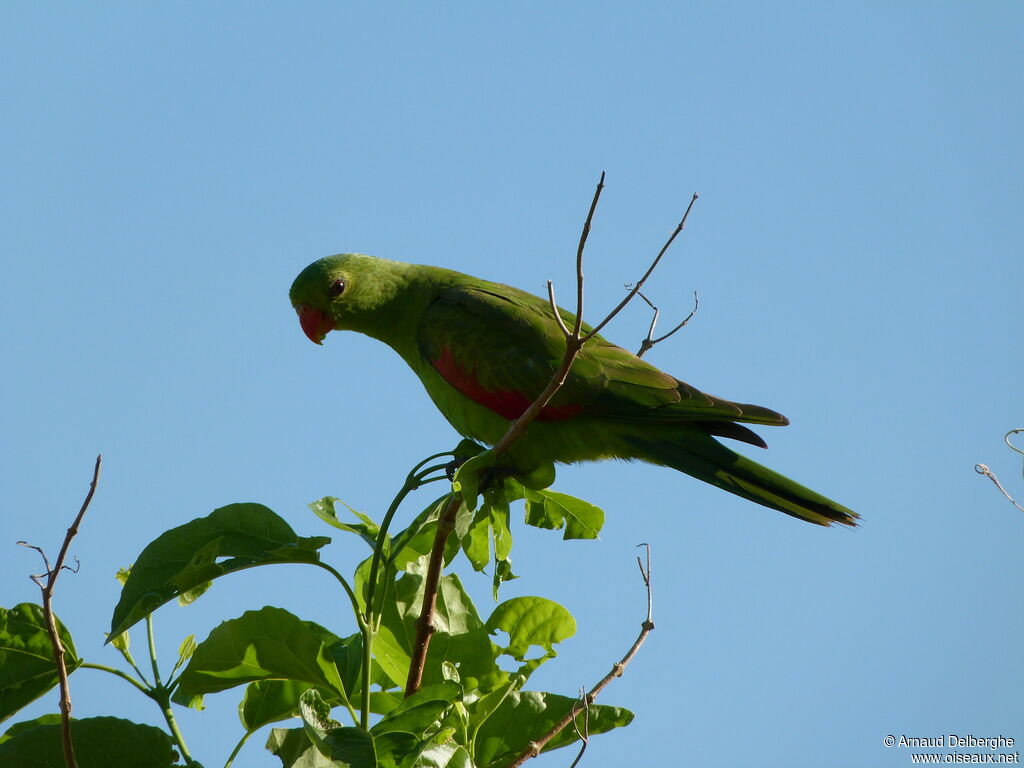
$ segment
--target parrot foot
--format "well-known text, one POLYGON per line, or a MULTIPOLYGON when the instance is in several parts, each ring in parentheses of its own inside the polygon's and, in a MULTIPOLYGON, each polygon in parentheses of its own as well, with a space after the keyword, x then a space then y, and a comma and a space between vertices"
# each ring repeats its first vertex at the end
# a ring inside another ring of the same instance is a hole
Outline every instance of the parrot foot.
POLYGON ((447 480, 450 482, 454 481, 458 469, 465 463, 466 459, 460 458, 455 458, 446 465, 445 465, 444 469, 447 480))

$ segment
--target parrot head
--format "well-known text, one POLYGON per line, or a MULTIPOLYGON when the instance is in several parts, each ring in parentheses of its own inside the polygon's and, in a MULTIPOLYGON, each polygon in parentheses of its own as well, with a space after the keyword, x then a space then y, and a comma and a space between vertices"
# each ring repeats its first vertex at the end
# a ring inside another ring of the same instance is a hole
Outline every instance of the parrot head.
POLYGON ((342 254, 323 258, 309 265, 297 276, 290 289, 290 300, 298 316, 302 330, 311 341, 320 345, 329 331, 348 329, 362 331, 367 323, 372 322, 377 310, 381 309, 398 288, 400 267, 405 265, 361 254, 342 254))

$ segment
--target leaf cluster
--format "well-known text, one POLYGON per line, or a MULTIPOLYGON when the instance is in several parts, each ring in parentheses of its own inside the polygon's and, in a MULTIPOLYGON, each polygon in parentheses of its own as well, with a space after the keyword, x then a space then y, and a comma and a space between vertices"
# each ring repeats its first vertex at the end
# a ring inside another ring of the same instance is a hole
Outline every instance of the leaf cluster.
MULTIPOLYGON (((327 536, 299 536, 283 518, 259 503, 232 504, 166 531, 143 549, 130 570, 119 573, 123 585, 107 639, 132 672, 87 662, 79 656, 69 631, 58 622, 68 670, 97 669, 121 676, 160 707, 169 730, 108 717, 73 720, 71 726, 79 767, 133 765, 145 768, 196 765, 174 720, 173 705, 202 709, 206 696, 238 690, 241 735, 227 766, 256 731, 272 725, 265 747, 287 768, 330 766, 409 768, 420 766, 463 768, 508 766, 578 707, 577 698, 526 689, 533 671, 557 655, 557 646, 576 632, 575 621, 567 609, 543 597, 517 597, 500 602, 485 617, 477 610, 456 573, 447 571, 438 581, 430 642, 419 689, 409 695, 402 689, 413 661, 418 622, 426 595, 426 568, 442 511, 454 498, 450 492, 428 503, 405 528, 390 534, 390 524, 411 492, 442 477, 446 464, 431 460, 475 451, 464 445, 451 453, 431 457, 415 467, 380 522, 327 496, 309 505, 328 526, 366 542, 370 554, 344 574, 323 558, 327 536), (151 640, 154 611, 175 599, 185 606, 206 594, 215 580, 251 568, 284 564, 304 564, 331 572, 351 605, 352 617, 331 630, 280 607, 267 606, 224 621, 199 643, 190 635, 182 643, 177 663, 164 681, 153 656, 151 680, 144 675, 130 653, 130 630, 143 621, 151 640)), ((563 532, 564 538, 597 538, 604 512, 582 500, 507 478, 484 485, 479 506, 460 503, 443 555, 446 565, 463 556, 475 572, 490 569, 495 602, 502 583, 512 578, 512 506, 522 500, 526 524, 563 532)), ((24 604, 0 611, 0 722, 53 688, 58 681, 40 607, 24 604)), ((11 725, 0 739, 0 768, 64 766, 57 714, 11 725)), ((596 734, 630 723, 633 714, 618 707, 589 705, 587 733, 596 734)), ((569 727, 545 742, 543 751, 566 747, 580 737, 569 727)))

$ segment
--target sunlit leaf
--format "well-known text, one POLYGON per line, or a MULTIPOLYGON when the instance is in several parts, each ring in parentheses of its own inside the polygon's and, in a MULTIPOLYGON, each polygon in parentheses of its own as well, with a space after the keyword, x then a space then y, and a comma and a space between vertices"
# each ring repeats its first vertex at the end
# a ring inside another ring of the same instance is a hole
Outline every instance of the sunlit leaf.
POLYGON ((359 512, 336 497, 324 497, 309 504, 310 509, 321 519, 337 529, 356 534, 370 545, 371 550, 376 547, 376 539, 379 532, 379 525, 365 514, 359 512), (338 518, 336 506, 340 502, 350 513, 361 521, 360 523, 348 523, 338 518))
MULTIPOLYGON (((71 721, 71 733, 79 768, 168 768, 179 765, 171 737, 160 729, 113 717, 96 717, 71 721)), ((18 733, 10 739, 0 744, 0 768, 65 768, 60 723, 41 725, 18 733)))
POLYGON ((526 509, 526 523, 536 527, 550 529, 565 529, 563 539, 597 539, 604 522, 604 512, 600 508, 574 497, 553 491, 525 489, 526 509))
POLYGON ((324 755, 330 758, 338 768, 377 768, 377 763, 373 736, 366 731, 355 727, 344 727, 330 717, 330 708, 316 690, 310 690, 300 696, 300 712, 306 732, 310 739, 324 755))
MULTIPOLYGON (((0 722, 8 718, 20 709, 58 684, 52 644, 44 621, 42 607, 31 603, 22 603, 10 609, 0 608, 0 722)), ((58 635, 65 650, 65 664, 69 673, 78 668, 82 662, 78 657, 70 632, 55 616, 58 635)))
MULTIPOLYGON (((525 691, 510 693, 476 732, 474 756, 478 765, 506 765, 537 739, 548 732, 577 704, 577 699, 542 692, 525 691)), ((630 724, 634 714, 622 708, 592 704, 589 709, 588 731, 591 736, 630 724)), ((571 724, 545 745, 544 752, 566 746, 579 739, 571 724)))
POLYGON ((404 732, 414 734, 419 737, 425 736, 427 732, 455 702, 461 699, 463 689, 458 683, 446 681, 440 683, 423 687, 411 696, 404 699, 402 703, 373 727, 370 732, 375 736, 390 732, 404 732))
POLYGON ((266 749, 279 758, 282 762, 282 768, 337 768, 336 764, 328 757, 324 756, 310 739, 304 728, 287 729, 275 728, 271 732, 266 743, 266 749))
POLYGON ((177 703, 201 709, 203 695, 260 680, 290 679, 307 683, 307 688, 316 687, 327 689, 340 698, 345 695, 344 688, 330 650, 340 639, 314 622, 303 621, 282 608, 265 607, 257 611, 248 611, 238 618, 221 623, 198 647, 180 677, 173 699, 177 703))
POLYGON ((30 730, 41 725, 49 725, 61 723, 61 714, 46 714, 31 720, 19 722, 11 725, 0 737, 0 744, 12 738, 18 734, 25 731, 30 730))
POLYGON ((163 533, 145 548, 132 568, 112 617, 110 636, 116 636, 171 599, 182 595, 194 599, 214 578, 240 570, 262 565, 282 563, 317 562, 319 558, 317 550, 331 541, 324 537, 299 538, 285 521, 265 506, 253 503, 242 503, 219 508, 205 518, 198 518, 163 533))

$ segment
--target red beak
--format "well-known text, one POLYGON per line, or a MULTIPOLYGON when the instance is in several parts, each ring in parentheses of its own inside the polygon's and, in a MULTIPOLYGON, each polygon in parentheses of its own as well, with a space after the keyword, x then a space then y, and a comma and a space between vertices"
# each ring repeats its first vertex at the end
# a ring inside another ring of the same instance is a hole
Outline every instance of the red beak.
POLYGON ((327 333, 334 329, 334 321, 326 314, 318 310, 302 305, 296 307, 302 329, 306 336, 316 344, 321 344, 327 333))

